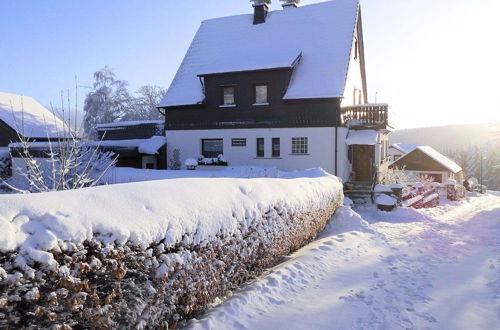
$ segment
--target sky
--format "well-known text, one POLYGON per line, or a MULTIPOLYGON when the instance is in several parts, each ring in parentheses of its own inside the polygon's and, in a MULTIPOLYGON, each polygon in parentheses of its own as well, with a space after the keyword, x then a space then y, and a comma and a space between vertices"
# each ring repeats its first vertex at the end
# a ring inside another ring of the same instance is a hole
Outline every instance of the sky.
MULTIPOLYGON (((143 85, 150 84, 168 87, 201 21, 205 19, 253 12, 249 0, 147 0, 95 0, 77 1, 55 0, 0 0, 0 91, 32 96, 47 107, 60 105, 61 91, 70 90, 72 103, 75 99, 75 75, 78 82, 78 102, 81 109, 84 96, 92 82, 93 73, 106 65, 112 67, 118 79, 128 80, 132 91, 143 85)), ((361 0, 369 101, 390 103, 391 119, 396 129, 500 121, 499 77, 500 73, 500 46, 498 42, 500 0, 361 0)), ((272 0, 272 10, 281 10, 279 1, 272 0)), ((302 0, 303 5, 319 2, 314 0, 302 0)))

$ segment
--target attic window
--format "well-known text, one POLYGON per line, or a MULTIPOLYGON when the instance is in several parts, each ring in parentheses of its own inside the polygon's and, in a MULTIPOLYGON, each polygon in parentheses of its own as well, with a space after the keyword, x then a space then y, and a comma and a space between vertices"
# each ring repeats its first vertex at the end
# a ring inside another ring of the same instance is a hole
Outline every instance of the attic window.
POLYGON ((222 87, 222 106, 235 106, 235 88, 233 87, 222 87))
POLYGON ((358 40, 355 36, 354 41, 354 59, 357 60, 358 58, 358 40))
POLYGON ((255 85, 255 104, 253 105, 267 105, 268 103, 268 88, 267 84, 257 84, 259 85, 255 85))

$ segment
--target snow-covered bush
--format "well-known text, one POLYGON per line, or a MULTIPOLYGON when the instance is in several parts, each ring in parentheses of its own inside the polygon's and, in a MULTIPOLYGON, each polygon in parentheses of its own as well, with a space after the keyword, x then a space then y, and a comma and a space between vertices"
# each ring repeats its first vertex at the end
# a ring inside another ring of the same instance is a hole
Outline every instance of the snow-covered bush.
POLYGON ((187 158, 185 161, 185 165, 188 170, 195 170, 197 165, 198 165, 198 161, 194 158, 187 158))
POLYGON ((2 196, 0 208, 0 328, 36 327, 41 328, 80 326, 87 328, 159 328, 174 327, 182 320, 202 311, 217 298, 281 261, 283 257, 312 239, 322 230, 342 200, 342 185, 335 177, 324 175, 320 177, 289 179, 177 179, 95 187, 88 189, 43 194, 2 196), (224 194, 214 193, 214 185, 224 194))
POLYGON ((198 158, 198 165, 210 165, 227 166, 228 164, 227 160, 226 160, 222 154, 221 154, 214 158, 207 158, 203 156, 200 155, 198 158))

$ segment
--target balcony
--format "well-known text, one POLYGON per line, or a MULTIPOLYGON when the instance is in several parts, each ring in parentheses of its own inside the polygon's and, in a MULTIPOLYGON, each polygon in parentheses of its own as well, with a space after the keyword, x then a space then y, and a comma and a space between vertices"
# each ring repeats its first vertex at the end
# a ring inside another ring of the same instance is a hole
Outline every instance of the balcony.
POLYGON ((361 128, 384 129, 389 128, 388 119, 388 104, 361 104, 359 105, 349 106, 341 108, 341 124, 351 128, 361 128))

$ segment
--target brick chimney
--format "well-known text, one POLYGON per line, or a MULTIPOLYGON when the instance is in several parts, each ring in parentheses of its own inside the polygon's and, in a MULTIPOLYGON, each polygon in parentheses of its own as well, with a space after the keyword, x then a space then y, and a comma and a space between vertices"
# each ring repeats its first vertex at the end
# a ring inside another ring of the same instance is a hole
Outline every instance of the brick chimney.
POLYGON ((282 7, 285 9, 292 8, 296 8, 300 6, 300 0, 280 0, 282 3, 282 7))
POLYGON ((258 24, 265 23, 268 11, 269 11, 269 6, 268 6, 271 2, 271 0, 250 0, 250 2, 253 2, 254 12, 254 16, 253 25, 258 24))

